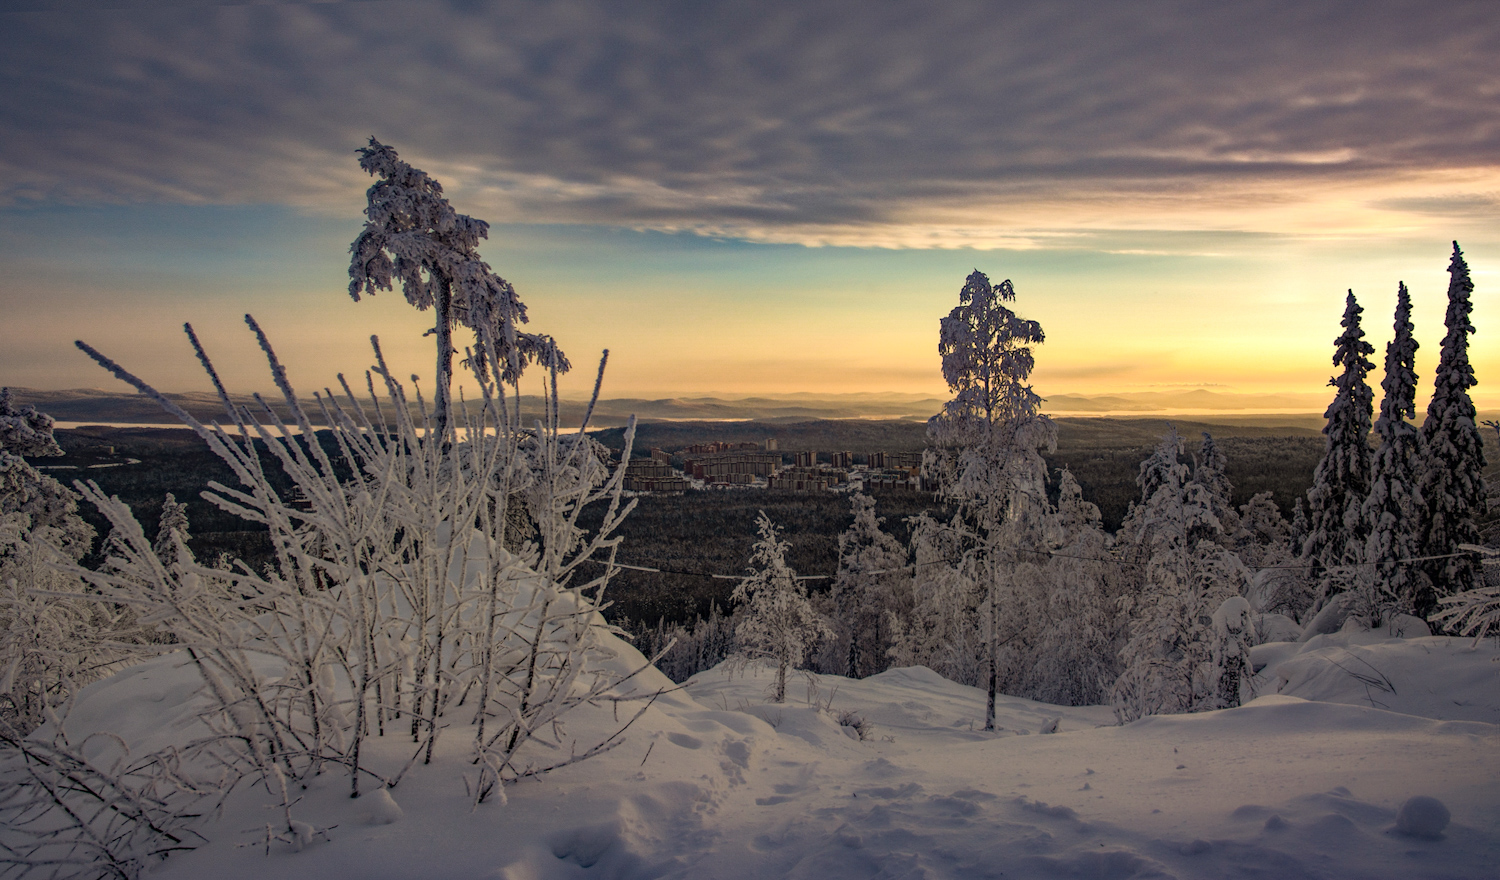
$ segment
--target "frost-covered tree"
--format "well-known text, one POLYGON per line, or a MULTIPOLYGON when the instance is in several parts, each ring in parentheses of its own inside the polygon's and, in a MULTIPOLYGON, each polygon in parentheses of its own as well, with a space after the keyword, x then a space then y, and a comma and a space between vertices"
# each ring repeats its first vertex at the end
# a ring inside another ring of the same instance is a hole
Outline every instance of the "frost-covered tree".
POLYGON ((912 529, 909 544, 912 569, 910 588, 914 604, 907 614, 888 612, 887 617, 892 644, 888 651, 893 666, 925 666, 952 681, 973 686, 983 685, 988 654, 983 591, 974 579, 972 569, 958 562, 963 558, 963 527, 956 520, 941 522, 925 512, 908 520, 912 529))
POLYGON ((0 731, 23 736, 75 688, 96 677, 118 654, 106 644, 125 635, 114 609, 62 597, 82 590, 80 579, 61 570, 90 551, 95 531, 77 515, 77 495, 27 462, 22 456, 56 456, 64 454, 54 438, 52 418, 30 406, 16 406, 8 389, 0 389, 0 731))
POLYGON ((1420 549, 1423 556, 1445 556, 1423 563, 1431 589, 1421 589, 1413 598, 1413 612, 1422 617, 1432 613, 1440 596, 1472 590, 1484 584, 1479 561, 1470 553, 1459 553, 1461 545, 1479 543, 1479 519, 1485 511, 1484 449, 1475 419, 1475 408, 1467 390, 1478 384, 1468 354, 1468 336, 1476 331, 1471 322, 1473 284, 1459 245, 1454 241, 1445 322, 1446 331, 1435 376, 1435 387, 1421 432, 1425 457, 1419 491, 1424 510, 1420 549))
POLYGON ((875 515, 876 500, 858 492, 851 499, 853 522, 838 538, 839 566, 832 589, 834 612, 832 646, 842 662, 837 664, 838 673, 851 678, 862 678, 883 671, 890 664, 887 654, 891 640, 888 624, 889 616, 900 613, 898 591, 912 580, 906 566, 906 551, 897 540, 880 528, 883 520, 875 515))
POLYGON ((24 531, 36 531, 39 538, 45 529, 46 541, 74 559, 80 558, 90 550, 95 533, 77 514, 77 495, 52 478, 43 474, 22 458, 57 456, 64 454, 54 438, 52 418, 30 405, 17 407, 8 388, 0 389, 0 515, 21 514, 25 516, 24 531))
POLYGON ((173 493, 166 493, 159 522, 157 535, 152 547, 159 558, 169 566, 181 566, 193 562, 192 554, 187 545, 189 538, 189 525, 186 505, 177 502, 173 493))
POLYGON ((451 418, 452 361, 455 349, 451 334, 457 325, 469 326, 484 343, 472 349, 482 372, 487 351, 495 352, 505 382, 514 381, 527 363, 537 362, 565 373, 570 365, 549 337, 522 332, 518 326, 528 321, 526 308, 510 283, 493 272, 477 253, 478 242, 488 236, 489 223, 455 211, 444 196, 441 183, 400 159, 395 150, 371 137, 368 146, 359 150, 361 168, 377 179, 367 192, 366 225, 351 246, 349 293, 353 299, 400 284, 408 301, 421 310, 434 309, 437 348, 434 433, 444 437, 451 418))
POLYGON ((1216 517, 1225 535, 1232 535, 1238 527, 1238 517, 1232 503, 1233 485, 1227 474, 1227 463, 1223 454, 1218 448, 1211 435, 1204 431, 1192 478, 1207 492, 1216 517))
POLYGON ((1034 585, 1040 594, 1027 640, 1025 661, 1018 687, 1013 692, 1036 700, 1063 705, 1091 705, 1105 701, 1119 673, 1118 655, 1123 645, 1124 621, 1118 609, 1123 580, 1112 557, 1109 536, 1104 532, 1099 507, 1083 499, 1081 487, 1066 468, 1058 478, 1059 494, 1048 539, 1053 553, 1034 585))
POLYGON ((1407 420, 1415 418, 1415 397, 1417 377, 1414 367, 1417 344, 1412 331, 1410 294, 1403 282, 1398 287, 1393 337, 1386 347, 1380 414, 1374 426, 1380 443, 1373 457, 1370 490, 1362 508, 1368 534, 1364 556, 1377 604, 1388 611, 1407 614, 1414 613, 1419 596, 1430 591, 1419 565, 1404 562, 1418 556, 1423 507, 1418 489, 1422 463, 1421 437, 1416 427, 1407 420))
POLYGON ((1315 471, 1313 485, 1308 493, 1309 532, 1303 547, 1303 556, 1310 565, 1310 574, 1324 596, 1344 588, 1334 570, 1364 562, 1367 529, 1362 506, 1369 493, 1372 454, 1369 442, 1373 395, 1365 380, 1374 364, 1367 357, 1375 350, 1365 339, 1359 322, 1363 311, 1350 290, 1341 324, 1344 330, 1336 340, 1333 365, 1342 371, 1328 382, 1337 391, 1325 414, 1325 452, 1315 471))
POLYGON ((776 663, 774 701, 785 702, 787 672, 802 663, 808 651, 816 640, 829 634, 828 626, 813 610, 804 585, 784 558, 789 545, 778 537, 779 530, 762 510, 757 518, 758 540, 754 545, 746 577, 736 585, 731 598, 740 605, 735 636, 739 650, 747 659, 766 658, 776 663))
POLYGON ((1000 632, 1003 623, 1020 619, 1013 607, 1021 554, 1042 549, 1041 534, 1048 509, 1046 494, 1046 465, 1038 450, 1056 446, 1055 425, 1038 411, 1042 400, 1027 383, 1035 362, 1031 347, 1045 340, 1039 323, 1020 318, 1006 304, 1016 298, 1009 279, 993 287, 985 274, 976 270, 967 278, 957 305, 940 323, 939 350, 944 378, 955 395, 928 424, 930 446, 925 466, 937 478, 944 494, 958 504, 965 542, 965 563, 983 594, 982 616, 987 620, 987 692, 986 729, 994 729, 994 702, 999 682, 1001 645, 1013 635, 1000 632))
POLYGON ((1211 676, 1214 682, 1214 699, 1219 709, 1240 706, 1254 696, 1253 671, 1249 650, 1256 638, 1252 608, 1242 596, 1232 596, 1224 601, 1211 617, 1214 633, 1211 676))
POLYGON ((1217 687, 1212 672, 1213 630, 1210 616, 1226 599, 1239 593, 1246 583, 1248 573, 1235 555, 1219 544, 1224 538, 1208 491, 1190 478, 1187 467, 1178 461, 1181 441, 1173 430, 1143 464, 1138 482, 1148 495, 1128 516, 1117 539, 1135 547, 1134 560, 1143 560, 1144 581, 1138 600, 1128 609, 1132 616, 1128 641, 1121 654, 1122 671, 1110 695, 1120 721, 1131 721, 1147 715, 1186 712, 1211 707, 1217 687))

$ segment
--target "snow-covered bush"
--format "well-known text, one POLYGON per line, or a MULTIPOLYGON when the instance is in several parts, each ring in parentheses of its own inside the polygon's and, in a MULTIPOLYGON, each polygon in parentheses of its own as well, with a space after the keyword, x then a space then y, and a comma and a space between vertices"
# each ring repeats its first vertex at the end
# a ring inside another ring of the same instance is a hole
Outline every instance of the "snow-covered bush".
MULTIPOLYGON (((89 486, 82 489, 112 522, 123 555, 89 577, 104 600, 126 606, 188 651, 218 705, 215 731, 245 744, 228 762, 284 791, 288 781, 333 765, 346 767, 355 796, 364 784, 394 785, 405 768, 373 769, 361 760, 361 743, 401 728, 420 746, 412 759, 430 760, 444 717, 466 703, 477 768, 470 790, 477 803, 497 795, 505 782, 547 770, 518 756, 535 737, 552 737, 553 723, 569 710, 609 691, 617 681, 596 671, 600 602, 615 541, 609 535, 629 509, 621 506, 619 471, 601 487, 595 448, 561 433, 555 421, 522 430, 497 375, 479 375, 482 394, 477 414, 464 411, 463 441, 452 445, 410 416, 405 391, 375 351, 385 395, 362 403, 345 383, 345 397, 316 396, 329 430, 316 434, 264 335, 252 321, 292 419, 228 408, 239 436, 177 411, 235 471, 240 489, 211 483, 207 498, 269 528, 277 559, 269 572, 207 568, 186 558, 168 565, 122 503, 89 486), (524 491, 540 537, 519 555, 507 551, 507 503, 524 491), (296 486, 299 502, 280 496, 263 470, 257 446, 270 451, 296 486), (609 504, 600 533, 586 537, 576 525, 582 507, 595 501, 609 504), (602 573, 582 578, 579 568, 604 553, 602 573)), ((173 409, 156 391, 87 346, 81 346, 115 374, 173 409)), ((574 753, 575 760, 609 746, 607 742, 588 744, 574 753)), ((192 337, 200 357, 218 385, 207 355, 192 337)))

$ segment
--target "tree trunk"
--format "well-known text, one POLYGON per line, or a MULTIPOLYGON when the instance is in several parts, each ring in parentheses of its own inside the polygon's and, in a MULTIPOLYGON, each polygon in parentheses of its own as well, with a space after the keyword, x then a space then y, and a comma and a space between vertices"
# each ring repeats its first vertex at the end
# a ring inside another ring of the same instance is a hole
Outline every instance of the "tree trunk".
POLYGON ((436 299, 437 372, 434 399, 433 431, 437 439, 446 447, 448 443, 447 434, 450 421, 451 409, 452 359, 453 353, 451 322, 451 283, 445 275, 437 274, 438 287, 436 299))

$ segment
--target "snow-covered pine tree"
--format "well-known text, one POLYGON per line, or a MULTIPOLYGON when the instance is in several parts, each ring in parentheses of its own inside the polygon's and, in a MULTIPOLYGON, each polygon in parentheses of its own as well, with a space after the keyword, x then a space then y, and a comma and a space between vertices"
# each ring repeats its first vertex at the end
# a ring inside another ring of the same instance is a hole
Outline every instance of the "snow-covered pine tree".
POLYGON ((1374 364, 1367 358, 1375 350, 1365 339, 1359 322, 1363 311, 1350 290, 1342 322, 1344 331, 1335 341, 1336 350, 1331 362, 1342 371, 1328 382, 1337 391, 1325 414, 1325 453, 1315 471, 1313 485, 1308 492, 1309 531, 1301 554, 1311 567, 1309 573, 1324 598, 1346 586, 1335 570, 1364 562, 1366 533, 1363 504, 1369 493, 1372 452, 1369 443, 1371 427, 1373 393, 1365 381, 1374 364))
POLYGON ((1468 389, 1478 384, 1468 357, 1468 338, 1475 330, 1470 321, 1473 284, 1459 245, 1454 241, 1445 325, 1446 331, 1436 372, 1434 390, 1421 431, 1425 457, 1419 492, 1425 510, 1420 554, 1447 557, 1423 563, 1431 588, 1419 590, 1413 599, 1413 612, 1425 618, 1437 607, 1438 597, 1471 590, 1484 585, 1480 564, 1473 554, 1459 554, 1460 545, 1479 543, 1478 521, 1485 509, 1485 484, 1483 475, 1486 459, 1468 389))
POLYGON ((1232 596, 1224 601, 1212 615, 1214 633, 1211 676, 1215 684, 1214 699, 1219 709, 1239 706, 1254 697, 1253 670, 1249 652, 1256 638, 1252 607, 1242 596, 1232 596))
POLYGON ((486 351, 494 350, 505 383, 514 382, 525 364, 537 362, 565 373, 570 364, 549 337, 522 332, 517 326, 528 321, 526 309, 511 284, 493 272, 477 253, 478 241, 488 236, 489 223, 455 211, 444 196, 441 183, 401 160, 395 150, 371 137, 368 146, 359 150, 361 168, 377 179, 367 192, 366 225, 351 246, 349 294, 356 300, 399 282, 408 301, 422 311, 434 307, 437 352, 433 431, 442 438, 451 422, 452 359, 455 351, 451 333, 456 325, 469 326, 484 343, 473 348, 478 370, 484 372, 486 351))
POLYGON ((98 670, 120 654, 108 645, 129 635, 114 610, 59 595, 82 592, 83 582, 61 569, 83 557, 91 548, 95 532, 77 513, 77 495, 31 465, 21 456, 58 456, 64 454, 54 438, 52 418, 30 406, 16 406, 8 389, 0 389, 0 735, 24 736, 42 721, 47 711, 65 699, 72 689, 98 676, 98 670))
POLYGON ((1416 427, 1407 420, 1415 418, 1415 396, 1417 376, 1414 370, 1415 353, 1419 346, 1413 335, 1410 294, 1403 282, 1398 285, 1393 337, 1386 347, 1380 414, 1374 429, 1381 443, 1374 454, 1370 490, 1362 508, 1368 534, 1364 554, 1375 593, 1374 603, 1385 611, 1413 614, 1418 596, 1430 591, 1420 566, 1403 562, 1419 555, 1422 505, 1418 491, 1422 460, 1421 438, 1416 427))
POLYGON ((1301 558, 1310 529, 1303 498, 1298 496, 1295 500, 1292 517, 1288 525, 1288 543, 1290 552, 1293 556, 1301 558))
POLYGON ((940 321, 939 351, 945 380, 955 395, 929 423, 928 472, 937 477, 943 493, 958 504, 966 538, 966 563, 983 592, 987 635, 988 697, 985 729, 994 729, 994 705, 1000 673, 1001 622, 1016 619, 1015 609, 1005 607, 1013 595, 1020 552, 1042 550, 1046 499, 1046 464, 1037 450, 1056 446, 1056 426, 1038 411, 1041 400, 1027 382, 1034 365, 1032 346, 1045 340, 1040 323, 1020 318, 1004 304, 1016 298, 1009 279, 994 287, 985 274, 975 269, 960 292, 959 305, 940 321))
POLYGON ((766 658, 774 662, 777 668, 774 689, 774 702, 785 702, 787 671, 801 664, 810 646, 819 638, 830 634, 826 623, 814 613, 804 586, 784 558, 789 545, 778 537, 779 530, 762 510, 757 518, 758 540, 754 545, 746 577, 736 585, 731 598, 740 605, 735 636, 739 650, 746 659, 766 658))
POLYGON ((862 678, 883 671, 889 664, 890 633, 888 629, 888 614, 897 611, 896 592, 901 584, 910 582, 910 574, 906 569, 906 552, 897 540, 881 529, 882 519, 875 515, 876 500, 860 492, 851 497, 853 522, 838 538, 839 566, 832 590, 836 618, 833 622, 834 644, 841 656, 840 674, 853 678, 862 678))
POLYGON ((187 545, 189 538, 189 525, 186 505, 177 502, 173 493, 166 493, 159 521, 158 532, 152 548, 166 566, 180 566, 194 562, 192 554, 187 545))
POLYGON ((1227 463, 1223 454, 1218 448, 1211 435, 1205 431, 1196 460, 1192 479, 1206 490, 1215 514, 1225 535, 1233 535, 1238 529, 1238 517, 1232 503, 1233 485, 1227 474, 1227 463))

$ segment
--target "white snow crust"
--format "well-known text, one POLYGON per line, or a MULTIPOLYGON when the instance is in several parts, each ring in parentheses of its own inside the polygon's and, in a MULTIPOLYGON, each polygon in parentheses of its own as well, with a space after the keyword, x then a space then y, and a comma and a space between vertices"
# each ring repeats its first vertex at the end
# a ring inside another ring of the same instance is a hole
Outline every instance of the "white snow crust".
MULTIPOLYGON (((862 680, 800 675, 789 683, 787 704, 766 703, 775 670, 756 665, 734 675, 723 665, 676 687, 652 669, 629 683, 637 695, 663 691, 613 752, 508 788, 508 802, 472 806, 460 779, 472 770, 469 742, 459 729, 440 741, 433 766, 415 767, 395 790, 349 799, 347 780, 336 768, 311 782, 293 811, 306 832, 295 846, 277 842, 266 855, 263 828, 277 818, 274 796, 246 784, 231 796, 221 817, 202 828, 211 843, 162 863, 150 875, 162 878, 235 878, 580 880, 584 878, 1220 878, 1492 877, 1500 858, 1500 668, 1493 645, 1446 638, 1391 639, 1368 633, 1316 637, 1260 675, 1283 683, 1283 693, 1263 696, 1239 708, 1190 715, 1156 716, 1118 727, 1108 706, 1069 708, 1002 696, 997 709, 998 733, 983 733, 984 694, 919 667, 896 669, 862 680), (1353 655, 1378 668, 1397 688, 1372 700, 1333 666, 1353 655), (866 740, 836 719, 847 711, 865 720, 866 740), (1440 810, 1452 816, 1434 834, 1440 810)), ((95 730, 115 730, 137 751, 185 738, 196 724, 196 672, 177 655, 167 655, 95 684, 82 695, 66 727, 76 743, 95 730)), ((571 718, 568 733, 582 741, 613 726, 617 706, 604 705, 571 718)), ((370 740, 373 764, 402 765, 414 747, 408 736, 370 740)), ((621 642, 617 664, 634 669, 641 655, 621 642)))

